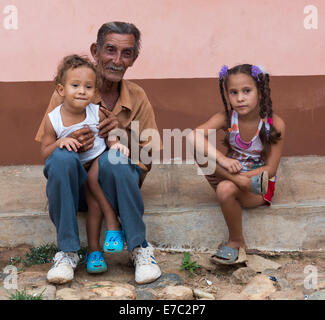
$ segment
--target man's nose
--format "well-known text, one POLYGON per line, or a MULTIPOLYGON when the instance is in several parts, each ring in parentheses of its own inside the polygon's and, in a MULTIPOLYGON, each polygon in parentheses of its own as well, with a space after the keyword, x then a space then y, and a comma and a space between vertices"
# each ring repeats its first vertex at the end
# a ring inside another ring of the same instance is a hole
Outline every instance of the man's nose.
POLYGON ((114 56, 113 61, 115 65, 120 65, 121 61, 121 52, 117 51, 115 55, 114 56))

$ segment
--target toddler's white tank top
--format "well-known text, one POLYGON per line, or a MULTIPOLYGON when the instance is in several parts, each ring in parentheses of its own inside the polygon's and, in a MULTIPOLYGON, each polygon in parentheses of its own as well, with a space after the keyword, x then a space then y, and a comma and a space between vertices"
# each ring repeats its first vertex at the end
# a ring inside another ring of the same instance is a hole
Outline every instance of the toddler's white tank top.
POLYGON ((68 127, 65 127, 62 122, 61 111, 62 104, 61 104, 48 114, 49 118, 56 133, 57 139, 69 136, 73 132, 84 127, 86 125, 88 125, 95 135, 95 139, 93 148, 85 152, 79 152, 78 154, 82 163, 84 164, 94 159, 104 152, 106 148, 106 144, 104 138, 98 137, 98 130, 96 126, 99 122, 99 105, 92 104, 86 105, 86 116, 85 120, 81 122, 68 127))

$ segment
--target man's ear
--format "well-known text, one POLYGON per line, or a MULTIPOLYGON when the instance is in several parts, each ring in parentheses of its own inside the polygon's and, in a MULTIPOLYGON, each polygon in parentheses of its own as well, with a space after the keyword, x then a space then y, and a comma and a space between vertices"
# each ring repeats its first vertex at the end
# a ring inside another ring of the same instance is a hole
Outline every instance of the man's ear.
POLYGON ((92 43, 90 47, 90 51, 93 58, 97 63, 98 61, 98 56, 97 49, 97 45, 96 43, 92 43))
POLYGON ((62 84, 58 84, 56 88, 56 90, 62 98, 63 96, 64 98, 64 86, 62 84))

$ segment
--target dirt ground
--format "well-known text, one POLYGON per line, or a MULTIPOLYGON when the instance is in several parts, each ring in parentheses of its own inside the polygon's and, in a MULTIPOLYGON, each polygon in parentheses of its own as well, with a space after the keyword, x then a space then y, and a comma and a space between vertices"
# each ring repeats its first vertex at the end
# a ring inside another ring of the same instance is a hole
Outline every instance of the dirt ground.
MULTIPOLYGON (((225 295, 231 293, 240 293, 246 284, 240 284, 233 279, 232 273, 238 269, 246 266, 243 264, 232 266, 214 265, 209 262, 210 253, 190 252, 191 256, 191 261, 196 261, 201 267, 195 270, 195 274, 191 275, 189 271, 180 270, 184 254, 183 252, 164 251, 155 249, 155 255, 157 260, 163 273, 170 273, 177 274, 182 280, 184 286, 203 290, 214 295, 215 299, 219 300, 225 295)), ((306 266, 315 266, 317 270, 319 280, 325 280, 325 253, 316 252, 300 253, 302 252, 280 253, 248 251, 247 254, 256 254, 281 265, 281 268, 277 270, 267 270, 263 273, 269 276, 274 276, 278 279, 286 279, 289 284, 290 289, 300 288, 304 294, 310 294, 303 288, 304 280, 307 275, 304 271, 306 266)), ((108 267, 108 272, 100 275, 91 275, 86 272, 84 264, 77 268, 75 274, 75 282, 82 283, 86 281, 105 281, 107 280, 126 283, 136 286, 134 279, 134 269, 128 251, 123 251, 122 253, 105 257, 108 267)), ((0 248, 0 274, 10 262, 11 258, 19 256, 24 257, 31 247, 27 246, 20 246, 13 248, 0 248)), ((19 279, 28 284, 28 279, 23 279, 30 274, 34 274, 39 273, 44 277, 52 264, 44 264, 42 265, 33 265, 19 270, 19 279)))

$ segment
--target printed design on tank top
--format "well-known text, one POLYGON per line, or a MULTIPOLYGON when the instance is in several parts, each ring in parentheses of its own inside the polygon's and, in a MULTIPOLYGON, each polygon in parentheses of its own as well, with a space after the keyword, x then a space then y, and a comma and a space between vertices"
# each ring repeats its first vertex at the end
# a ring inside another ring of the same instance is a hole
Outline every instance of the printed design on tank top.
MULTIPOLYGON (((260 167, 264 165, 264 162, 261 158, 261 153, 263 149, 263 146, 259 136, 260 131, 263 125, 262 119, 260 119, 257 130, 253 138, 248 142, 241 139, 239 130, 238 121, 238 114, 234 109, 232 112, 231 125, 231 129, 229 138, 229 142, 232 149, 228 156, 239 161, 242 165, 243 168, 242 171, 249 171, 260 167)), ((267 121, 265 121, 266 130, 269 130, 269 125, 267 121)))

